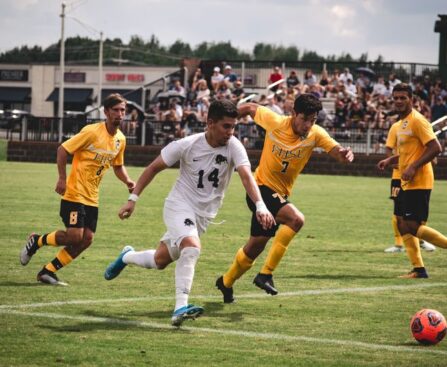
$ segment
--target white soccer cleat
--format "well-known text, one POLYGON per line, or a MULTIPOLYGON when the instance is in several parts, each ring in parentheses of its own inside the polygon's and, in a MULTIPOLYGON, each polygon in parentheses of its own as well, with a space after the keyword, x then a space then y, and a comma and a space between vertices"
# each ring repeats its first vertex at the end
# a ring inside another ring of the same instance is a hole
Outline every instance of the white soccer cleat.
POLYGON ((420 248, 428 252, 432 252, 436 250, 436 247, 432 244, 426 241, 422 240, 420 240, 420 248))
POLYGON ((394 246, 388 248, 383 251, 386 253, 400 253, 405 252, 405 248, 402 246, 398 246, 394 245, 394 246))

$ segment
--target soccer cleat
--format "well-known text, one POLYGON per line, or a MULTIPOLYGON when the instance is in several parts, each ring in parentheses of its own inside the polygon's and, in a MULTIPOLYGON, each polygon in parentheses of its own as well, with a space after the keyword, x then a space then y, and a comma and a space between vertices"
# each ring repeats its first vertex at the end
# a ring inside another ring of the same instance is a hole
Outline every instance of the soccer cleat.
POLYGON ((224 303, 233 303, 234 301, 233 292, 233 288, 231 287, 225 287, 223 280, 223 276, 222 276, 217 279, 215 284, 217 289, 218 289, 222 292, 223 296, 224 303))
POLYGON ((407 279, 423 278, 427 278, 429 277, 427 272, 426 272, 425 268, 417 268, 419 269, 413 268, 409 273, 399 276, 398 277, 398 278, 407 279))
POLYGON ((68 284, 59 280, 55 273, 48 270, 44 267, 37 275, 37 281, 38 281, 42 283, 50 285, 67 286, 68 284))
POLYGON ((194 304, 190 304, 188 305, 180 308, 174 311, 173 315, 171 320, 172 326, 179 327, 182 325, 183 321, 187 319, 191 319, 193 320, 203 314, 204 310, 202 307, 193 305, 194 304))
POLYGON ((422 240, 420 240, 420 248, 428 252, 432 252, 436 250, 436 247, 432 244, 426 241, 422 240))
POLYGON ((134 251, 134 248, 131 246, 125 246, 121 252, 118 256, 113 262, 109 264, 105 271, 104 276, 105 280, 111 280, 117 277, 121 272, 121 271, 128 265, 123 262, 123 257, 126 253, 130 251, 134 251))
POLYGON ((32 233, 28 238, 27 242, 21 251, 20 256, 20 261, 23 266, 27 265, 31 259, 31 258, 36 252, 39 248, 38 244, 37 243, 39 236, 38 234, 32 233))
POLYGON ((262 289, 267 293, 273 295, 271 296, 278 294, 278 292, 274 285, 272 277, 272 274, 264 274, 258 273, 254 279, 253 282, 256 286, 262 289))
POLYGON ((400 253, 405 252, 405 248, 402 246, 398 246, 394 245, 384 250, 385 253, 400 253))

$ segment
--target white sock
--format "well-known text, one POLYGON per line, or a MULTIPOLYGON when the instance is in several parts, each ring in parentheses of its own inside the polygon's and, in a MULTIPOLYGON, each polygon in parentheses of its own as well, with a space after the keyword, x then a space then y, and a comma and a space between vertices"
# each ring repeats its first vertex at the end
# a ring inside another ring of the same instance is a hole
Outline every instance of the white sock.
POLYGON ((187 306, 189 294, 191 289, 195 270, 195 266, 199 257, 200 253, 200 249, 196 247, 184 247, 181 252, 179 258, 177 261, 175 271, 175 284, 176 302, 174 310, 176 310, 182 307, 187 306))
POLYGON ((133 264, 142 267, 150 269, 156 269, 157 267, 154 257, 156 250, 150 250, 140 251, 138 252, 134 251, 130 251, 125 254, 122 259, 125 264, 133 264))

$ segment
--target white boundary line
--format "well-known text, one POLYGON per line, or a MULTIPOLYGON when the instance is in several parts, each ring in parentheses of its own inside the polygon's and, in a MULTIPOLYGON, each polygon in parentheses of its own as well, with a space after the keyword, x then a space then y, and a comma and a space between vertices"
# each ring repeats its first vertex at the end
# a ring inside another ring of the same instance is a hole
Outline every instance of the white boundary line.
MULTIPOLYGON (((392 291, 403 291, 411 289, 418 289, 438 287, 446 287, 447 283, 444 282, 440 283, 424 283, 405 285, 395 285, 376 287, 335 288, 309 290, 305 290, 292 292, 283 292, 278 294, 275 298, 305 296, 314 296, 330 294, 357 293, 368 293, 392 291)), ((0 305, 0 310, 27 308, 35 308, 52 306, 79 305, 121 303, 167 300, 172 300, 174 296, 149 296, 145 297, 118 298, 110 299, 82 300, 60 301, 41 303, 34 303, 11 305, 0 305)), ((236 298, 243 299, 268 298, 272 297, 264 293, 253 293, 237 295, 236 298)), ((197 299, 222 299, 222 295, 195 295, 190 298, 197 299)))
MULTIPOLYGON (((370 343, 354 341, 320 338, 301 336, 293 336, 284 334, 255 332, 226 329, 216 329, 196 327, 186 327, 181 327, 181 330, 197 333, 203 333, 224 335, 239 336, 251 338, 260 338, 268 340, 281 340, 289 342, 303 342, 355 347, 366 349, 379 350, 383 350, 392 352, 415 353, 425 353, 443 355, 447 355, 447 351, 423 347, 422 346, 413 348, 409 347, 370 343)), ((10 314, 28 317, 37 317, 55 319, 62 319, 85 322, 109 323, 113 324, 139 327, 153 329, 159 329, 176 331, 176 329, 165 324, 132 320, 126 320, 102 317, 84 316, 75 316, 52 313, 25 312, 13 310, 0 310, 0 314, 10 314)))

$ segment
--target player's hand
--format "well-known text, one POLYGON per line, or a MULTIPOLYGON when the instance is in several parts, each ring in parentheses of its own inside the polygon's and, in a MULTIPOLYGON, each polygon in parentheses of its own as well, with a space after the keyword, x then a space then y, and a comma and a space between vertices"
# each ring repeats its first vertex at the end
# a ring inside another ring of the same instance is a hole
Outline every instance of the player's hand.
POLYGON ((133 180, 129 180, 126 184, 128 188, 130 194, 131 192, 132 194, 132 192, 134 189, 136 185, 136 184, 133 180))
POLYGON ((260 223, 264 230, 271 228, 274 224, 275 226, 276 222, 273 216, 270 212, 265 205, 263 201, 261 201, 256 203, 256 217, 259 223, 260 223))
POLYGON ((387 158, 378 162, 377 167, 379 170, 383 170, 388 167, 389 163, 389 159, 387 158))
POLYGON ((273 216, 269 211, 265 212, 256 211, 256 216, 258 221, 262 226, 264 230, 270 229, 272 226, 276 225, 276 222, 273 216))
POLYGON ((341 148, 339 152, 343 158, 346 162, 351 163, 354 159, 354 154, 351 148, 349 147, 345 148, 341 148))
POLYGON ((404 181, 411 181, 414 177, 416 173, 416 168, 412 167, 414 166, 410 164, 402 173, 401 178, 404 181))
POLYGON ((64 179, 58 179, 57 184, 56 182, 55 192, 56 192, 60 195, 64 195, 66 190, 66 180, 64 179))
POLYGON ((132 214, 135 208, 135 202, 130 200, 125 204, 123 205, 119 211, 118 215, 121 220, 123 220, 129 218, 132 214))

